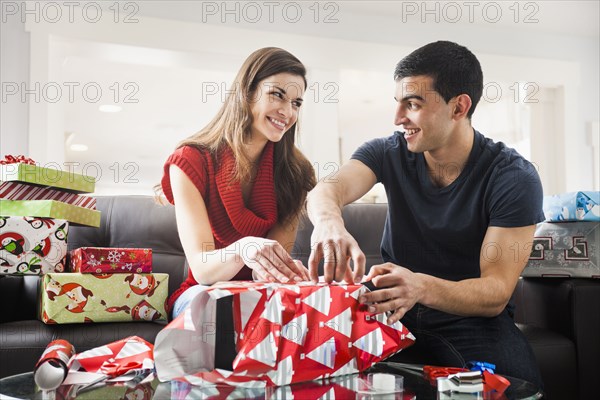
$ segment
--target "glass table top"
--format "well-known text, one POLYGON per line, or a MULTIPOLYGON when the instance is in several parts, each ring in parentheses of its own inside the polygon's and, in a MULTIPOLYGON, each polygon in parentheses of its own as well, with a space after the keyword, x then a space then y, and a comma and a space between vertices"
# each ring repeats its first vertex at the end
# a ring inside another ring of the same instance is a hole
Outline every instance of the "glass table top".
POLYGON ((0 400, 13 398, 24 399, 47 399, 51 400, 82 399, 133 399, 140 400, 230 398, 263 399, 314 399, 353 398, 357 399, 448 400, 470 399, 493 400, 530 400, 542 398, 542 393, 531 383, 515 378, 504 376, 512 383, 504 394, 482 392, 478 394, 446 393, 438 393, 436 388, 429 383, 418 370, 421 366, 388 362, 380 362, 365 372, 395 374, 404 377, 404 392, 387 395, 369 396, 357 392, 358 374, 338 377, 329 380, 315 381, 274 388, 244 388, 228 386, 207 387, 195 386, 178 381, 160 383, 157 378, 151 382, 129 387, 125 385, 107 385, 94 388, 74 394, 74 388, 64 386, 52 391, 41 391, 36 387, 32 372, 12 376, 0 379, 0 400))

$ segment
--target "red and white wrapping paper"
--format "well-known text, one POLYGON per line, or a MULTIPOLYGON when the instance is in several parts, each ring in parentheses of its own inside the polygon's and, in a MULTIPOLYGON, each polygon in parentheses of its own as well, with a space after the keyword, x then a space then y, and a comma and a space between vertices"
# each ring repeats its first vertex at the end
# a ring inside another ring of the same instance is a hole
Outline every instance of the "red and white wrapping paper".
POLYGON ((69 362, 75 353, 73 345, 67 341, 62 339, 58 339, 49 343, 47 347, 35 366, 34 371, 34 379, 37 385, 42 389, 49 390, 57 388, 64 380, 67 375, 69 362))
POLYGON ((79 195, 72 193, 47 187, 27 184, 16 182, 6 181, 8 182, 0 182, 0 199, 17 200, 54 200, 89 209, 96 210, 96 199, 89 196, 79 195))
POLYGON ((399 322, 390 325, 386 324, 387 315, 368 313, 365 306, 358 303, 358 297, 369 289, 362 285, 298 283, 292 284, 241 282, 226 282, 214 286, 196 297, 187 309, 161 331, 156 338, 154 354, 158 378, 162 381, 176 379, 199 385, 227 384, 248 387, 277 386, 330 377, 357 373, 411 345, 416 338, 399 322), (215 369, 215 336, 225 334, 216 325, 217 300, 232 296, 236 355, 231 370, 215 369))
POLYGON ((143 381, 155 379, 152 373, 154 368, 153 351, 153 345, 138 336, 132 336, 124 339, 77 354, 72 344, 65 340, 59 339, 50 343, 35 367, 35 381, 42 389, 54 389, 61 385, 85 385, 103 378, 108 382, 129 380, 137 373, 145 373, 149 375, 143 381), (119 378, 127 373, 128 378, 119 378))
MULTIPOLYGON (((103 346, 98 347, 75 355, 71 360, 69 367, 69 373, 64 383, 65 385, 86 383, 96 375, 105 375, 116 380, 121 375, 133 373, 137 370, 151 370, 154 368, 153 349, 153 345, 140 337, 135 336, 131 336, 103 346)), ((147 380, 152 380, 153 376, 151 373, 147 380)))
POLYGON ((70 271, 74 272, 98 274, 103 273, 152 273, 152 250, 144 248, 115 248, 93 247, 82 247, 70 251, 70 271))

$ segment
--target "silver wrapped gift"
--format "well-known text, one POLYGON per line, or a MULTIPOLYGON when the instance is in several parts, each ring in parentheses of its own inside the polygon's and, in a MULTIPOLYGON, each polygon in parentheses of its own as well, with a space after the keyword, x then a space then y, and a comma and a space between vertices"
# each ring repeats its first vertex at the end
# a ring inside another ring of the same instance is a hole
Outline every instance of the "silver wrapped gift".
POLYGON ((528 264, 521 275, 528 277, 567 277, 600 278, 600 222, 561 222, 557 223, 543 222, 537 226, 528 264))

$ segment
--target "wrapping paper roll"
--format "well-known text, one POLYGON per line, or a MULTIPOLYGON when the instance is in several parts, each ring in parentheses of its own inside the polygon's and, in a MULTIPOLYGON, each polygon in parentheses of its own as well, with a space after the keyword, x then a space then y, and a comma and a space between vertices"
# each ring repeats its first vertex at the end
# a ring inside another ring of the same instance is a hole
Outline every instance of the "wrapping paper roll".
POLYGON ((36 383, 41 389, 48 390, 57 389, 66 378, 68 371, 69 363, 75 352, 74 346, 66 340, 59 339, 50 342, 39 360, 36 364, 34 371, 34 378, 36 383))

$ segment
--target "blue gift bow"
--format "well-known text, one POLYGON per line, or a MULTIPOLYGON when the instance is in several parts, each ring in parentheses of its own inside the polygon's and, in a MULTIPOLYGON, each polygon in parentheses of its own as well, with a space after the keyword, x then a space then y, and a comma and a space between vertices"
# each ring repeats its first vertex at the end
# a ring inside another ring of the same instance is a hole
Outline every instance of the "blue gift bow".
POLYGON ((466 363, 466 368, 472 371, 481 371, 482 373, 485 371, 490 372, 488 373, 494 374, 495 368, 496 368, 495 364, 479 361, 470 361, 466 363))

